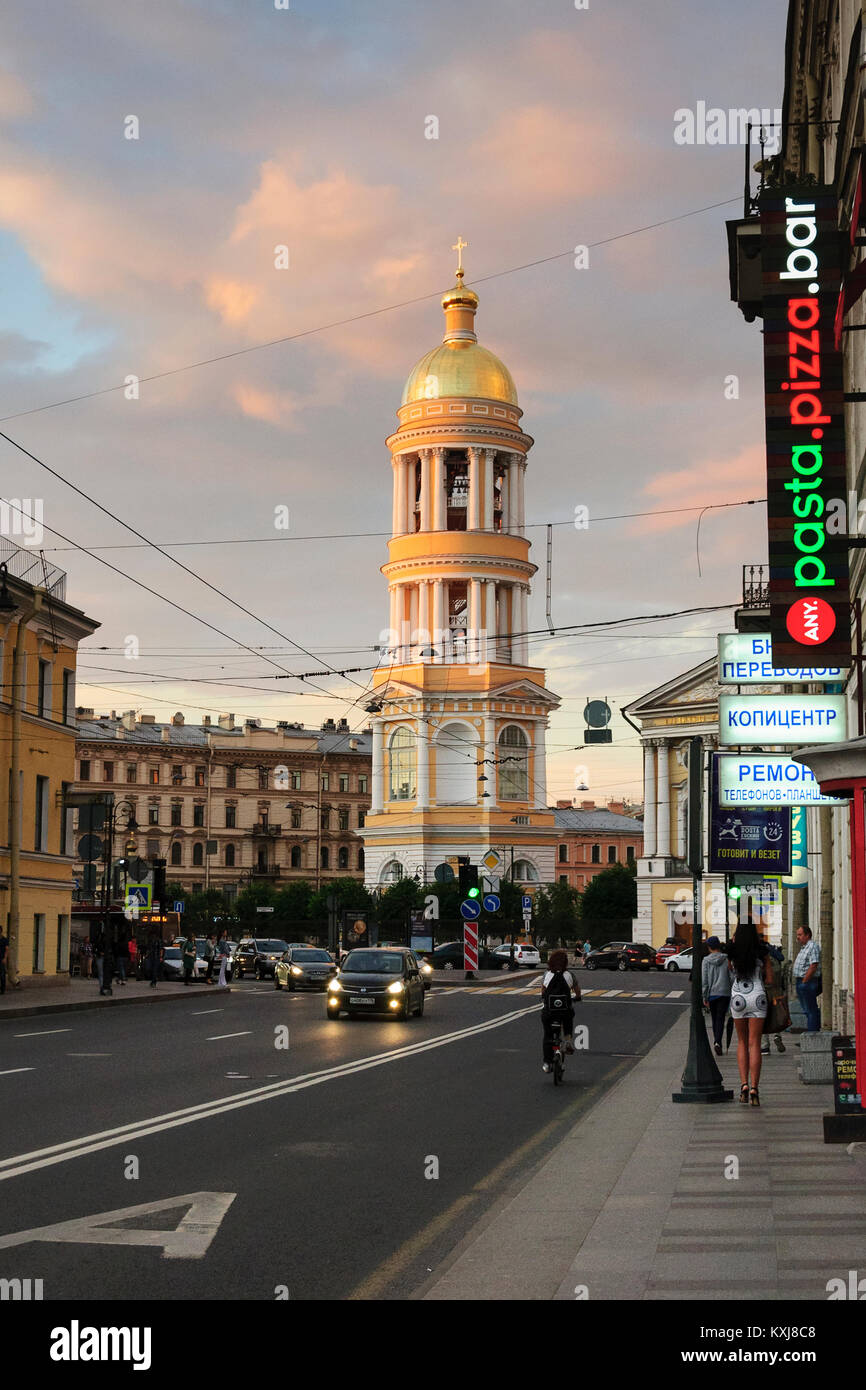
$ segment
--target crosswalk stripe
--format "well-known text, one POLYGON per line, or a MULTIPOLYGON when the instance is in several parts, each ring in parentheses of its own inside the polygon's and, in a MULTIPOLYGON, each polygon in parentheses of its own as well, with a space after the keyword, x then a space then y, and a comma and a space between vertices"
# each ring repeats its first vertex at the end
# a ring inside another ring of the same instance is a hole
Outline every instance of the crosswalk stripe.
POLYGON ((614 989, 602 993, 602 997, 607 998, 611 998, 616 996, 622 993, 619 989, 614 989))
POLYGON ((668 992, 667 998, 677 998, 682 997, 684 991, 680 990, 668 992))

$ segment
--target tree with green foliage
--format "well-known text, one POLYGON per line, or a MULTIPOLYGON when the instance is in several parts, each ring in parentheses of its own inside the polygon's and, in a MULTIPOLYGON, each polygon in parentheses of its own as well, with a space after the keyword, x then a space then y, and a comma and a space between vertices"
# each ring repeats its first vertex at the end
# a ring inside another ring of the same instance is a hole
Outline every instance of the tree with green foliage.
POLYGON ((195 892, 187 896, 181 922, 181 928, 207 927, 213 930, 216 925, 214 918, 224 918, 231 915, 224 894, 217 888, 199 892, 195 892))
MULTIPOLYGON (((263 918, 276 919, 276 911, 272 914, 258 914, 255 909, 260 906, 271 906, 276 909, 277 894, 274 888, 266 883, 254 883, 245 888, 238 896, 235 902, 235 910, 238 921, 248 930, 255 923, 261 924, 263 918)), ((268 935, 276 924, 275 920, 270 920, 266 928, 268 935)))
POLYGON ((276 894, 274 903, 275 909, 274 917, 281 929, 290 933, 290 939, 301 939, 306 933, 305 929, 311 915, 310 908, 314 893, 312 885, 306 880, 294 880, 283 886, 276 894))
POLYGON ((407 877, 389 885, 382 893, 379 899, 376 911, 380 940, 407 940, 407 926, 410 912, 423 908, 424 903, 425 889, 412 877, 407 877))
POLYGON ((577 939, 580 933, 580 893, 569 885, 556 882, 541 889, 534 895, 532 926, 534 939, 544 938, 550 945, 556 944, 562 946, 577 939))
POLYGON ((631 939, 632 921, 637 914, 636 863, 615 864, 596 875, 588 882, 581 896, 581 927, 594 946, 604 944, 604 939, 614 936, 631 939))
POLYGON ((312 894, 309 905, 309 920, 316 924, 319 930, 326 930, 328 919, 327 898, 331 895, 335 896, 337 917, 339 924, 344 909, 365 909, 369 911, 373 905, 372 897, 363 882, 355 878, 346 876, 331 880, 323 884, 318 891, 312 894))

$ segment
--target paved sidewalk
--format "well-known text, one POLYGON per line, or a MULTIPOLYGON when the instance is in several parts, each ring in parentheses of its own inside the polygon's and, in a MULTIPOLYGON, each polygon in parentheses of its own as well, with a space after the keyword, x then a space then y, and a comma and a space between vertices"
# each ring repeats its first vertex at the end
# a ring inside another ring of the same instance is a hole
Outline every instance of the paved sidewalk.
MULTIPOLYGON (((678 1088, 688 1041, 688 1010, 671 1030, 578 1124, 522 1189, 501 1203, 465 1237, 445 1272, 438 1272, 417 1296, 430 1300, 683 1300, 827 1300, 827 1280, 866 1273, 866 1167, 859 1156, 863 1149, 823 1143, 822 1114, 832 1109, 832 1086, 804 1086, 795 1075, 800 1055, 795 1036, 786 1038, 787 1053, 763 1059, 760 1110, 733 1103, 710 1105, 674 1105, 669 1097, 678 1088)), ((726 1085, 740 1092, 734 1050, 719 1061, 726 1085)), ((568 1078, 562 1096, 575 1092, 568 1078)), ((579 1075, 579 1053, 570 1074, 579 1075)))
POLYGON ((7 985, 6 992, 0 998, 0 1019, 36 1016, 41 1014, 109 1007, 114 1005, 165 1002, 195 992, 196 997, 228 992, 228 988, 220 990, 218 986, 197 983, 186 986, 181 982, 161 982, 153 989, 148 981, 131 980, 124 986, 115 981, 112 995, 100 996, 97 980, 73 978, 68 986, 35 987, 24 985, 16 990, 7 985))

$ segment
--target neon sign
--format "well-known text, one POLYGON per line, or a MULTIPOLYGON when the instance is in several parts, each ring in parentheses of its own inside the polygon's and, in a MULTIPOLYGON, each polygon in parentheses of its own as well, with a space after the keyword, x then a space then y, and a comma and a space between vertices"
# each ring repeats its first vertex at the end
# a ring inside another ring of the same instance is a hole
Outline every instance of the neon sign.
POLYGON ((830 502, 845 495, 846 483, 841 353, 834 346, 834 321, 841 280, 841 269, 836 196, 832 188, 822 186, 764 192, 760 200, 764 292, 764 345, 772 659, 777 668, 814 665, 812 652, 828 665, 849 665, 851 655, 847 541, 824 524, 830 502))

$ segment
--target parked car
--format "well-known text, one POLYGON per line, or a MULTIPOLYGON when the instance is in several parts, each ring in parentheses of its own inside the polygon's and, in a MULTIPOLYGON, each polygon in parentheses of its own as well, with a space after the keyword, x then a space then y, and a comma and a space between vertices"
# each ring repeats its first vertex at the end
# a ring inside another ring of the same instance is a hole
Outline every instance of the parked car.
POLYGON ((618 968, 627 969, 628 965, 624 955, 625 948, 632 943, 624 941, 615 941, 589 951, 584 963, 586 969, 591 970, 598 968, 614 969, 618 968), (621 959, 626 962, 620 967, 621 959))
MULTIPOLYGON (((162 975, 165 980, 184 979, 183 959, 181 947, 175 944, 165 947, 163 955, 162 968, 162 975)), ((193 980, 203 979, 206 973, 206 963, 202 957, 197 955, 193 971, 193 980)))
POLYGON ((647 943, 637 942, 628 942, 625 947, 624 954, 627 962, 624 968, 620 960, 618 968, 649 970, 656 966, 656 952, 654 947, 647 943))
POLYGON ((359 948, 349 952, 336 976, 331 979, 327 993, 327 1017, 338 1020, 344 1011, 351 1017, 361 1013, 383 1013, 406 1020, 414 1011, 420 1018, 424 1013, 425 991, 418 961, 413 952, 405 948, 359 948))
POLYGON ((665 961, 664 969, 667 971, 691 971, 692 965, 692 948, 689 947, 684 950, 668 956, 665 961))
POLYGON ((663 945, 656 951, 656 963, 658 967, 664 969, 667 961, 670 957, 680 952, 686 948, 688 944, 684 939, 669 937, 663 945))
MULTIPOLYGON (((462 942, 454 942, 440 945, 426 955, 426 959, 434 969, 443 969, 447 971, 464 968, 464 948, 462 942)), ((501 960, 497 958, 494 952, 485 947, 479 945, 478 952, 478 969, 501 969, 501 960)))
MULTIPOLYGON (((541 964, 540 953, 536 947, 522 943, 514 943, 514 961, 520 967, 531 969, 539 968, 541 964)), ((511 957, 511 948, 510 943, 506 943, 495 949, 493 954, 502 969, 509 969, 511 957)))
MULTIPOLYGON (((237 943, 225 943, 228 955, 228 960, 226 968, 226 980, 230 981, 233 973, 232 952, 237 950, 237 943)), ((215 940, 214 945, 213 967, 211 974, 212 981, 216 981, 219 977, 221 962, 221 957, 218 951, 218 946, 215 940)), ((196 937, 197 956, 204 961, 206 974, 207 962, 204 955, 206 942, 206 937, 196 937)))
POLYGON ((245 974, 253 974, 258 981, 273 976, 276 963, 288 948, 287 944, 284 940, 255 938, 246 938, 241 940, 234 956, 234 966, 238 979, 242 979, 245 974))
POLYGON ((287 949, 276 963, 274 971, 274 983, 277 990, 284 988, 290 991, 300 988, 312 988, 325 991, 330 980, 337 972, 337 966, 330 954, 323 949, 309 946, 298 946, 287 949))

